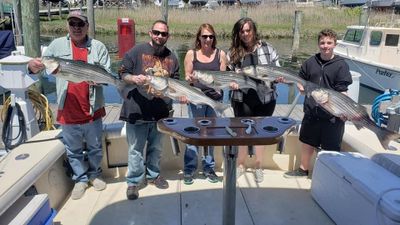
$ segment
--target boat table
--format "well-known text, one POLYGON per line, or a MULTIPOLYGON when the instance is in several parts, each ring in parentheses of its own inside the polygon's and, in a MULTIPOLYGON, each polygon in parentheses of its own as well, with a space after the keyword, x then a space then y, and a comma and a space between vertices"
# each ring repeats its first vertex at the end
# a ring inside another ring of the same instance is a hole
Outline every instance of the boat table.
POLYGON ((236 161, 238 150, 238 146, 267 145, 275 144, 279 142, 283 139, 283 135, 287 134, 289 129, 295 126, 296 122, 292 119, 285 117, 246 117, 224 118, 172 118, 159 119, 157 126, 159 131, 179 140, 185 143, 200 146, 223 146, 224 154, 223 198, 223 213, 222 217, 223 225, 235 225, 236 184, 236 161))

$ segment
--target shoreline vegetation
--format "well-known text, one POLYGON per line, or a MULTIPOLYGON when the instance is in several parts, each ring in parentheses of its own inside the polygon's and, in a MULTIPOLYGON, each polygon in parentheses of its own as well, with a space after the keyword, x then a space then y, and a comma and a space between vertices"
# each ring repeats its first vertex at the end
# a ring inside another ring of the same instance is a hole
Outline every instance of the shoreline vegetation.
MULTIPOLYGON (((221 6, 213 10, 197 8, 168 9, 168 21, 171 35, 179 37, 194 37, 199 25, 203 23, 209 23, 213 25, 220 38, 230 38, 233 25, 240 18, 246 15, 256 21, 261 38, 293 38, 292 29, 295 11, 298 10, 302 11, 302 22, 300 30, 301 38, 315 38, 319 31, 325 28, 332 28, 340 34, 344 33, 347 25, 357 25, 362 11, 362 7, 348 8, 344 8, 314 6, 300 7, 290 3, 270 3, 251 7, 244 6, 240 7, 236 6, 221 6)), ((95 24, 96 34, 111 35, 117 33, 117 18, 129 18, 134 20, 136 35, 142 35, 147 33, 151 25, 154 21, 162 18, 161 8, 156 6, 141 6, 143 7, 132 9, 95 9, 95 24)), ((67 15, 63 15, 62 20, 57 16, 53 16, 51 21, 47 21, 47 18, 41 18, 40 26, 41 28, 41 34, 63 34, 67 33, 66 19, 67 15)), ((369 25, 386 22, 388 18, 399 17, 391 12, 377 11, 370 11, 369 25)))

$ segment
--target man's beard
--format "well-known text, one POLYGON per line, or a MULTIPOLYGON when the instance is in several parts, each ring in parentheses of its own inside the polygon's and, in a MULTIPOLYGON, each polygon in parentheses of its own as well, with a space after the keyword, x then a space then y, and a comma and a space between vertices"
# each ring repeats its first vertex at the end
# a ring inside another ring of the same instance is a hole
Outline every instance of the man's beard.
POLYGON ((164 52, 165 48, 164 44, 160 44, 156 42, 153 39, 152 41, 152 45, 154 49, 154 55, 157 56, 162 56, 164 52))

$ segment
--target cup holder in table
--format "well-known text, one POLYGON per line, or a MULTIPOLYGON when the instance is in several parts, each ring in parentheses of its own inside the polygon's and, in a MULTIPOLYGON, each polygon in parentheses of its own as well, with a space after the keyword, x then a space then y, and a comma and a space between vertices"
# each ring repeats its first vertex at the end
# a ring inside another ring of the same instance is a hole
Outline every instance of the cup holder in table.
POLYGON ((165 118, 167 119, 163 119, 163 122, 168 125, 173 125, 177 123, 177 120, 172 118, 165 118))
POLYGON ((262 128, 264 129, 262 130, 265 130, 267 132, 274 133, 278 131, 278 128, 273 126, 266 126, 262 128))
POLYGON ((186 126, 183 130, 188 133, 197 133, 201 130, 197 127, 191 126, 187 127, 186 126))
POLYGON ((202 126, 206 126, 211 124, 211 120, 203 119, 199 120, 198 119, 197 123, 202 126))
POLYGON ((280 117, 282 118, 278 118, 278 122, 285 124, 288 124, 292 122, 293 120, 291 118, 285 117, 280 117))

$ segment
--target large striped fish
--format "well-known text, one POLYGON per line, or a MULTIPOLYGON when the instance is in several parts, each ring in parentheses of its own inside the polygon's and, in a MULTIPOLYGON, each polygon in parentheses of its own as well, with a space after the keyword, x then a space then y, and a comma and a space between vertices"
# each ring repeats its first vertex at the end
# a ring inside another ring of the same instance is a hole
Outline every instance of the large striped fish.
POLYGON ((196 105, 200 104, 209 106, 213 108, 219 117, 234 117, 233 108, 228 104, 224 104, 214 100, 206 96, 200 89, 190 86, 186 81, 182 81, 175 79, 170 78, 153 76, 149 76, 149 85, 159 92, 162 92, 163 95, 175 100, 179 100, 180 96, 186 96, 189 101, 193 104, 196 105))
POLYGON ((121 88, 123 85, 123 81, 119 79, 115 76, 108 72, 102 67, 97 65, 89 64, 81 61, 77 61, 55 57, 46 57, 48 56, 42 58, 41 62, 45 65, 47 74, 52 74, 56 71, 55 77, 60 78, 73 82, 78 83, 85 81, 93 82, 97 84, 111 84, 117 87, 121 88))
POLYGON ((303 86, 308 82, 303 79, 299 77, 296 73, 290 70, 280 67, 268 65, 259 65, 255 66, 249 66, 245 67, 242 69, 242 73, 250 77, 257 79, 262 80, 266 82, 270 82, 276 79, 277 78, 283 77, 287 82, 296 82, 302 84, 303 86))
POLYGON ((396 139, 400 138, 400 134, 394 132, 382 127, 378 126, 373 122, 368 113, 365 107, 355 102, 351 98, 344 94, 336 91, 324 88, 318 87, 308 84, 305 88, 306 94, 310 96, 322 107, 333 115, 337 117, 344 117, 348 120, 352 122, 358 130, 364 128, 366 128, 374 132, 377 136, 381 144, 385 149, 389 149, 389 142, 396 139))
POLYGON ((208 87, 212 88, 216 90, 221 90, 225 88, 229 88, 231 83, 234 82, 238 84, 240 89, 244 90, 248 89, 252 89, 256 90, 257 86, 256 82, 254 80, 243 74, 230 71, 198 71, 196 70, 192 73, 194 74, 194 78, 200 82, 202 84, 208 87))

